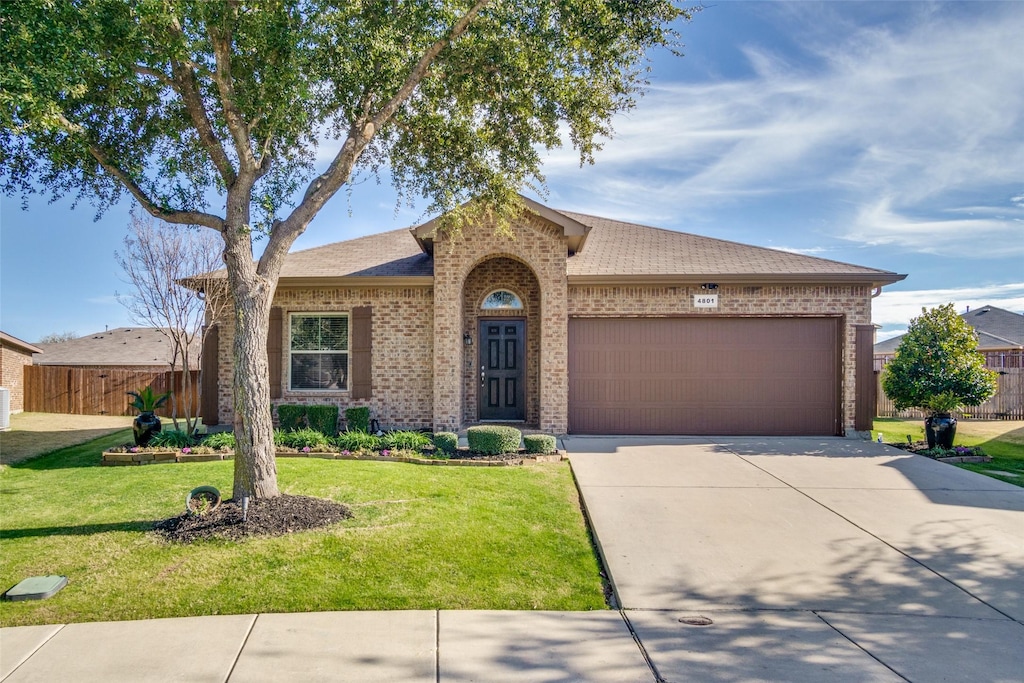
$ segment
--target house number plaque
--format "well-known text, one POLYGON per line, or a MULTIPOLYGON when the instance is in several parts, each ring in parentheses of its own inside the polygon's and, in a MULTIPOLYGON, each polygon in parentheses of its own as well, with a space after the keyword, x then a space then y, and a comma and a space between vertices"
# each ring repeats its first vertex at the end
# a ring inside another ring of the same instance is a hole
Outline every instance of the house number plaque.
POLYGON ((718 308, 718 293, 702 293, 693 295, 694 305, 695 308, 718 308))

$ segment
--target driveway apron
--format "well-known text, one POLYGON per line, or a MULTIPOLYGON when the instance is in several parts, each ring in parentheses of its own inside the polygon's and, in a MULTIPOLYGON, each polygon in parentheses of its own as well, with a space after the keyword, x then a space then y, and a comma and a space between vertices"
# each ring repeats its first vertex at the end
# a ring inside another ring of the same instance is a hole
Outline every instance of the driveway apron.
POLYGON ((565 444, 616 598, 663 679, 723 680, 745 677, 777 660, 776 675, 789 680, 814 680, 826 671, 842 680, 945 680, 931 674, 962 670, 974 679, 1024 681, 1024 489, 884 445, 839 438, 731 438, 567 437, 565 444), (992 645, 977 662, 964 655, 974 640, 992 645), (710 617, 712 626, 688 626, 692 616, 710 617), (735 661, 737 669, 721 669, 722 661, 735 661), (707 655, 716 651, 729 657, 711 659, 707 655))

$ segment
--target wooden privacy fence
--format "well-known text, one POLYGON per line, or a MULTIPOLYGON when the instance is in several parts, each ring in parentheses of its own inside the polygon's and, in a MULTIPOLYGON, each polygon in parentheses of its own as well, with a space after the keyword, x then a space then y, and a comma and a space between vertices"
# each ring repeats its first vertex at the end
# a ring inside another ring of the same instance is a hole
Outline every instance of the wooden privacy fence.
MULTIPOLYGON (((1024 420, 1024 367, 1005 367, 1003 368, 990 368, 998 372, 996 394, 986 402, 976 407, 969 407, 955 413, 960 416, 968 416, 974 419, 1001 419, 1024 420)), ((881 385, 881 373, 876 371, 877 392, 876 415, 880 417, 927 417, 926 413, 914 409, 900 411, 896 411, 891 400, 885 394, 881 385)))
MULTIPOLYGON (((127 391, 138 391, 151 385, 156 393, 174 392, 173 396, 156 413, 168 418, 175 409, 179 417, 185 415, 184 384, 184 372, 79 368, 63 366, 24 366, 25 412, 95 415, 135 415, 136 411, 128 405, 132 399, 127 395, 127 391)), ((191 371, 193 416, 197 414, 199 405, 198 394, 199 371, 191 371)))

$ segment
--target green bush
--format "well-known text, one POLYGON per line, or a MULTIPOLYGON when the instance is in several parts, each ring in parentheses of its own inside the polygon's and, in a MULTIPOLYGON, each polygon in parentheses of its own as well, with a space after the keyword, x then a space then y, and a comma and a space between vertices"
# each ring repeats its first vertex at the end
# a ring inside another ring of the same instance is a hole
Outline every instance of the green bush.
POLYGON ((339 407, 332 405, 311 405, 306 408, 306 419, 310 428, 320 432, 329 437, 335 436, 338 432, 338 427, 339 407))
POLYGON ((236 442, 234 433, 230 431, 225 431, 206 435, 201 444, 213 449, 228 448, 234 449, 236 446, 236 442))
POLYGON ((354 452, 362 450, 371 451, 377 451, 381 449, 381 440, 380 438, 362 431, 346 431, 337 436, 334 442, 340 449, 354 452))
POLYGON ((555 437, 550 435, 537 434, 523 435, 523 441, 526 452, 532 454, 550 454, 555 452, 557 447, 555 437))
POLYGON ((952 303, 928 310, 922 309, 922 315, 912 320, 892 359, 885 367, 882 374, 882 388, 898 410, 915 407, 937 414, 949 413, 961 406, 977 406, 996 393, 996 373, 985 368, 985 357, 977 351, 978 341, 976 332, 955 310, 952 303))
POLYGON ((381 439, 382 445, 385 449, 400 450, 418 451, 431 445, 431 439, 426 435, 417 431, 403 431, 399 430, 386 433, 381 439))
POLYGON ((154 433, 151 438, 148 445, 153 447, 170 448, 182 448, 196 445, 197 440, 185 431, 177 429, 170 429, 154 433))
POLYGON ((312 449, 317 448, 325 448, 330 446, 331 442, 329 438, 321 432, 309 428, 293 431, 287 431, 279 430, 275 432, 275 444, 281 446, 299 449, 307 447, 312 449))
POLYGON ((360 407, 347 408, 345 411, 345 418, 347 431, 354 431, 369 432, 370 409, 364 406, 360 407))
POLYGON ((456 452, 458 445, 458 435, 450 432, 438 432, 433 435, 433 443, 436 448, 446 454, 452 454, 456 452))
POLYGON ((295 431, 303 429, 307 427, 306 416, 306 407, 301 405, 280 405, 277 409, 280 429, 284 431, 295 431))
POLYGON ((519 447, 521 439, 521 432, 513 427, 485 425, 470 427, 467 432, 467 437, 470 451, 491 455, 516 452, 519 447))

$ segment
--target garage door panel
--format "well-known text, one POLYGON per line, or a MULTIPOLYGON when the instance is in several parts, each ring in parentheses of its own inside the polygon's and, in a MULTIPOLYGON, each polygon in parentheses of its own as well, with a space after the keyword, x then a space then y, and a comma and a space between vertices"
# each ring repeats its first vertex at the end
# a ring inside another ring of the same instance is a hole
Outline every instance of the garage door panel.
POLYGON ((576 433, 703 434, 756 435, 786 434, 829 435, 836 433, 839 413, 838 324, 834 318, 710 318, 570 319, 569 405, 570 430, 576 433))

